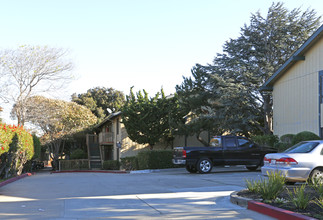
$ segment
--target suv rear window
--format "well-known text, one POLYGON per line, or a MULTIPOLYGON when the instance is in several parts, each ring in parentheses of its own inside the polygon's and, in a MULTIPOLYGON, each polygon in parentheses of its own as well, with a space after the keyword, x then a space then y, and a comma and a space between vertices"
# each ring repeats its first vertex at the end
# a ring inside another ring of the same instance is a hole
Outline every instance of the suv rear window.
POLYGON ((210 141, 210 146, 213 147, 222 147, 221 142, 221 137, 213 137, 210 141))

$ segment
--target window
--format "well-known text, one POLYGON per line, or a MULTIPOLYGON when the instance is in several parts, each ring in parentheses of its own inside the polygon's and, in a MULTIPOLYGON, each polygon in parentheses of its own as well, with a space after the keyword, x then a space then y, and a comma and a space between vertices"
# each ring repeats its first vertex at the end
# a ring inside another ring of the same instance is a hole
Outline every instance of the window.
POLYGON ((250 144, 249 140, 241 138, 238 138, 238 143, 239 147, 249 147, 250 144))
POLYGON ((322 102, 323 104, 323 71, 320 71, 319 80, 319 91, 320 95, 319 93, 320 97, 319 99, 321 104, 322 102))
POLYGON ((235 137, 226 137, 225 140, 225 146, 229 148, 236 147, 237 147, 236 144, 236 142, 235 137))
POLYGON ((213 137, 210 141, 210 146, 213 147, 222 147, 221 144, 221 137, 213 137))
POLYGON ((290 153, 306 153, 310 152, 318 145, 320 144, 317 142, 301 142, 288 149, 283 152, 290 153))

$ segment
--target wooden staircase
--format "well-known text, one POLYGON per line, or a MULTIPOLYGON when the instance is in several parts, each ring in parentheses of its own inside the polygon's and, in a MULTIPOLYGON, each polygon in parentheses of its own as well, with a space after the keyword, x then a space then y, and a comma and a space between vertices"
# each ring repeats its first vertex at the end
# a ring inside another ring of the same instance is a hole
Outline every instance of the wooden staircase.
POLYGON ((89 165, 90 169, 100 169, 102 168, 102 164, 100 148, 99 144, 98 137, 97 135, 89 135, 88 133, 87 138, 88 155, 89 161, 89 165))

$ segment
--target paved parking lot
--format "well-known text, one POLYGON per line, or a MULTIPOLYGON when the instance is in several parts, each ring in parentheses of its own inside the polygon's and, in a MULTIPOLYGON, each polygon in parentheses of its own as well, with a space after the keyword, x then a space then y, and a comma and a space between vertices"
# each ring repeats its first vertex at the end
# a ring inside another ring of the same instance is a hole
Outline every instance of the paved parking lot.
POLYGON ((264 220, 272 218, 259 214, 230 203, 229 198, 230 193, 245 188, 244 179, 257 179, 261 177, 260 172, 249 172, 241 167, 215 167, 211 173, 204 175, 187 173, 185 169, 169 169, 146 173, 117 174, 97 173, 60 173, 56 174, 42 173, 19 180, 0 188, 0 219, 6 219, 110 219, 260 219, 264 220))

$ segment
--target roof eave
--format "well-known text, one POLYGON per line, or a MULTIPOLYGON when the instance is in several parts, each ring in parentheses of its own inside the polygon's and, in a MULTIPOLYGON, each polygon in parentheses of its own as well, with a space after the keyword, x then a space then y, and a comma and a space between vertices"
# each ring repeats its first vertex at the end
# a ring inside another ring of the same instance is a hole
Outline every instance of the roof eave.
POLYGON ((306 60, 304 55, 307 50, 320 39, 323 34, 323 25, 321 25, 318 29, 294 54, 277 70, 264 84, 261 88, 260 90, 265 91, 261 89, 264 88, 268 88, 273 87, 273 85, 295 62, 302 61, 306 60))

